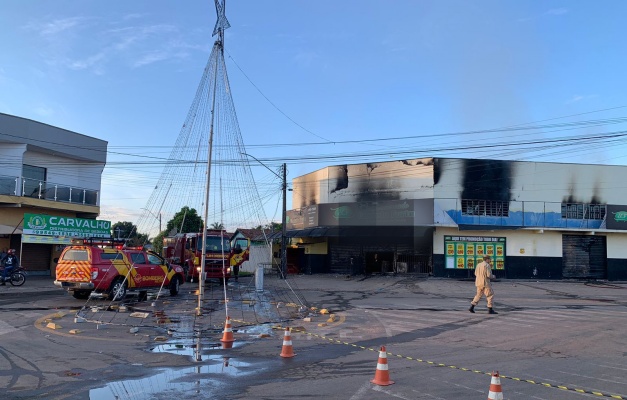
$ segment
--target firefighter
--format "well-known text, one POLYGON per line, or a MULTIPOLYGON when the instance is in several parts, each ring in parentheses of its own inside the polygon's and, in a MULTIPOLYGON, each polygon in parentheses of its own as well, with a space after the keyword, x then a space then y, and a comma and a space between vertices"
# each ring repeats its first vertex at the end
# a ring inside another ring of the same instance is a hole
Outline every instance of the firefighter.
POLYGON ((484 261, 478 264, 475 269, 475 277, 476 294, 471 303, 469 312, 474 313, 474 308, 478 303, 482 296, 485 295, 487 301, 488 313, 491 314, 499 314, 493 310, 493 299, 494 293, 491 287, 490 280, 495 278, 491 270, 491 257, 486 255, 483 259, 484 261))

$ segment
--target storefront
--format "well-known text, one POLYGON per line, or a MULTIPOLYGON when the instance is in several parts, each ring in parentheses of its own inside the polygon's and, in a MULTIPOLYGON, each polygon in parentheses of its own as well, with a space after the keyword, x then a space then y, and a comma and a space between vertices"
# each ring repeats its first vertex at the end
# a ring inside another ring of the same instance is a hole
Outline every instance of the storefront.
POLYGON ((59 257, 64 247, 72 243, 72 239, 81 238, 111 238, 111 222, 107 221, 37 214, 24 214, 24 225, 20 249, 21 263, 31 275, 53 276, 55 264, 54 260, 59 257))

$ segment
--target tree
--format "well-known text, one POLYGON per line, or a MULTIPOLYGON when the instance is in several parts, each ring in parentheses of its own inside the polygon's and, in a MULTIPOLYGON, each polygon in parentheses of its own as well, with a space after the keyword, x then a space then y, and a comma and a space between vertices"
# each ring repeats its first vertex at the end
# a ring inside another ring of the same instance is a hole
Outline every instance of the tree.
POLYGON ((138 233, 136 225, 131 222, 126 221, 115 223, 112 227, 113 237, 116 239, 124 239, 127 247, 136 247, 143 246, 149 242, 149 238, 147 234, 138 233))
POLYGON ((224 230, 224 225, 222 223, 218 222, 215 222, 210 225, 211 229, 222 230, 224 230))
POLYGON ((260 225, 254 228, 254 229, 261 230, 268 230, 272 232, 281 231, 282 229, 282 225, 281 223, 271 222, 270 223, 263 226, 260 225))
POLYGON ((203 222, 195 209, 184 206, 180 211, 176 213, 172 219, 167 223, 165 231, 167 235, 175 228, 177 233, 183 232, 184 233, 193 233, 202 232, 203 222))
POLYGON ((191 233, 202 232, 203 222, 195 209, 184 205, 181 210, 174 215, 172 219, 167 222, 165 230, 159 233, 152 241, 153 249, 156 253, 161 254, 163 249, 163 239, 176 233, 191 233))

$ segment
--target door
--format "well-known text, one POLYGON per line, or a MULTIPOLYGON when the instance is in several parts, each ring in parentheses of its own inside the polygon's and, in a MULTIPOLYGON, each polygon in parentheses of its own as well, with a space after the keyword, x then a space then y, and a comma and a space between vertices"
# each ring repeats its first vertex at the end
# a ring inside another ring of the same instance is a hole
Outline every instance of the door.
POLYGON ((607 257, 606 236, 563 235, 563 241, 562 272, 563 278, 580 279, 605 279, 607 276, 607 257))

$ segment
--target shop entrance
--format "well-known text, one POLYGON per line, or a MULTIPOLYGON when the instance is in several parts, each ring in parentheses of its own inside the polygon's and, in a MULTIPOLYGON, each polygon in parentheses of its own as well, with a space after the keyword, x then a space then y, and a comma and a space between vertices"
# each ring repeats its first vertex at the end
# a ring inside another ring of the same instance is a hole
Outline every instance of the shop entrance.
POLYGON ((394 260, 394 252, 365 252, 366 260, 366 266, 365 270, 366 274, 381 273, 393 272, 394 260))
POLYGON ((607 261, 606 236, 563 235, 563 239, 562 274, 563 278, 580 279, 605 279, 607 276, 607 261))

